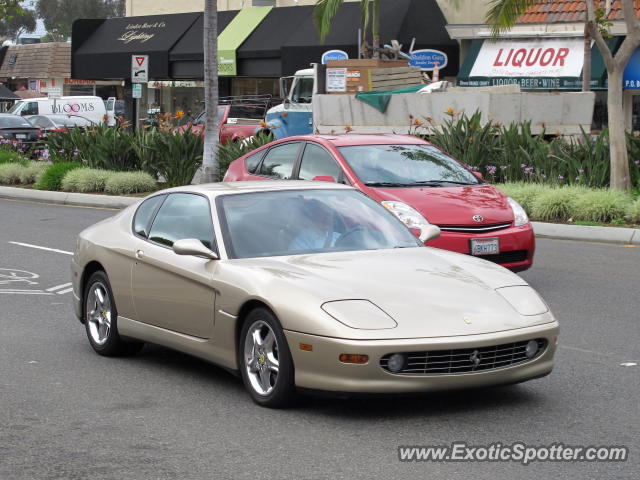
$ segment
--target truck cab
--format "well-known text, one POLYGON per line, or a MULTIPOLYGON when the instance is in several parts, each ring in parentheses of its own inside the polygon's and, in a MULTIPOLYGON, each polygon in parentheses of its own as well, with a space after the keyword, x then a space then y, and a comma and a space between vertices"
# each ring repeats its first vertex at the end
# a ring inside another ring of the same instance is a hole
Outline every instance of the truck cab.
POLYGON ((295 135, 313 134, 312 96, 316 91, 314 79, 314 68, 298 70, 293 77, 284 77, 280 79, 281 96, 285 99, 283 103, 268 110, 265 119, 268 129, 276 139, 284 138, 295 135))

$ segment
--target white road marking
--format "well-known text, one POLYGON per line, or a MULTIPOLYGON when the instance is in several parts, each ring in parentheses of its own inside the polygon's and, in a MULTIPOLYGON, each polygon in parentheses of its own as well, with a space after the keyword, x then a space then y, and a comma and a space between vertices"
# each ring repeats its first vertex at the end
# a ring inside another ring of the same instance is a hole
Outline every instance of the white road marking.
POLYGON ((56 293, 61 295, 67 293, 72 292, 73 290, 73 288, 67 288, 67 289, 56 292, 56 293))
MULTIPOLYGON (((67 287, 71 286, 72 284, 69 282, 70 283, 66 283, 59 285, 46 289, 46 291, 51 292, 67 287)), ((57 292, 60 293, 62 292, 57 292)))
POLYGON ((625 363, 621 363, 620 366, 627 367, 631 367, 640 365, 636 362, 623 362, 625 363))
POLYGON ((66 251, 52 248, 35 245, 25 243, 10 241, 8 243, 21 246, 48 251, 69 255, 73 255, 73 252, 66 251))
POLYGON ((28 290, 6 289, 0 289, 0 293, 13 294, 34 295, 54 295, 53 293, 42 291, 44 290, 28 290))

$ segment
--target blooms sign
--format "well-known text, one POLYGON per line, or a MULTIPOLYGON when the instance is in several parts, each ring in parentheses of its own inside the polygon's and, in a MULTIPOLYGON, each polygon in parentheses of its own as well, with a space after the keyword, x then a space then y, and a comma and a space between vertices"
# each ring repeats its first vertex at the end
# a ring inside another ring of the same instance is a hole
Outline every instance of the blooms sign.
POLYGON ((583 64, 583 40, 579 38, 560 38, 556 39, 541 39, 523 40, 515 39, 491 41, 484 41, 471 72, 470 77, 577 77, 581 75, 583 64))

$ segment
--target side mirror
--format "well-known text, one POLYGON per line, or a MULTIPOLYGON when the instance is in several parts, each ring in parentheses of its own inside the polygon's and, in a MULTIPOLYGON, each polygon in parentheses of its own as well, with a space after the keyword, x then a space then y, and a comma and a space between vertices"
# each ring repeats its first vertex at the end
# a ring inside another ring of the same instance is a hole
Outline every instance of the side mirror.
POLYGON ((179 255, 198 256, 202 256, 212 260, 218 260, 219 258, 217 254, 204 246, 200 240, 194 239, 182 239, 174 242, 173 247, 174 252, 179 255))
POLYGON ((481 172, 473 171, 475 172, 472 172, 475 177, 482 181, 484 181, 484 178, 481 172))
POLYGON ((441 232, 440 228, 435 225, 426 225, 421 227, 421 233, 419 237, 420 241, 424 243, 428 242, 428 241, 436 239, 440 236, 441 232))
POLYGON ((287 98, 285 98, 283 102, 283 107, 286 111, 290 106, 291 101, 287 98))
POLYGON ((321 181, 328 182, 337 183, 337 180, 332 176, 316 176, 311 180, 316 181, 321 181))

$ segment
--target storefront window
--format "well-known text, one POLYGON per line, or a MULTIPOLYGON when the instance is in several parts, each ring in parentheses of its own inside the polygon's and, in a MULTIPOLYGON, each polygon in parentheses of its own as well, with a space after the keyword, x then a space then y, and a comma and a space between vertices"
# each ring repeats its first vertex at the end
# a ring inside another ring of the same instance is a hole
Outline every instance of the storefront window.
POLYGON ((278 79, 272 78, 248 78, 239 77, 231 79, 231 96, 254 95, 271 95, 275 97, 279 97, 279 83, 278 79))

